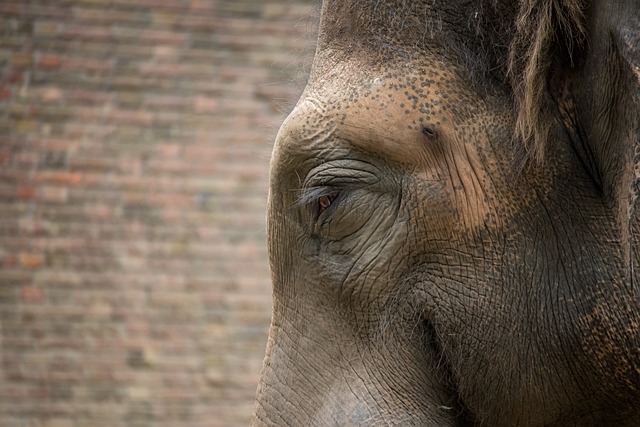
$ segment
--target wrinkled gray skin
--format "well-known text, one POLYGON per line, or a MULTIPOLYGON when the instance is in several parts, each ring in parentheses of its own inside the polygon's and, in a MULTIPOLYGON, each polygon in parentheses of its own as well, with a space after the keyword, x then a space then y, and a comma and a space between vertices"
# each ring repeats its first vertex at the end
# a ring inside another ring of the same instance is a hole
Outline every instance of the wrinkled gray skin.
POLYGON ((599 426, 640 425, 640 316, 637 194, 638 167, 637 96, 638 63, 636 54, 638 5, 636 1, 594 2, 585 6, 588 48, 572 61, 554 61, 545 105, 554 116, 541 160, 523 160, 523 144, 514 138, 515 112, 513 91, 504 75, 478 72, 484 65, 472 19, 486 19, 488 9, 504 23, 514 21, 517 7, 493 1, 378 1, 330 0, 323 4, 317 53, 306 91, 278 133, 271 164, 268 233, 273 283, 273 316, 253 425, 599 426))

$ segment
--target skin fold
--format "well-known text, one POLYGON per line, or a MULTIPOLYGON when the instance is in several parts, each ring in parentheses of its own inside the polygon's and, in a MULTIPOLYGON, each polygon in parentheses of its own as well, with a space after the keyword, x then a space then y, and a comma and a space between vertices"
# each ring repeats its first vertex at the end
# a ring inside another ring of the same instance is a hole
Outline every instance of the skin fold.
POLYGON ((288 425, 565 426, 640 425, 640 313, 637 203, 640 173, 638 106, 640 7, 637 1, 475 1, 327 0, 323 3, 317 51, 308 85, 276 137, 271 165, 268 210, 268 242, 273 285, 273 314, 253 425, 288 425))

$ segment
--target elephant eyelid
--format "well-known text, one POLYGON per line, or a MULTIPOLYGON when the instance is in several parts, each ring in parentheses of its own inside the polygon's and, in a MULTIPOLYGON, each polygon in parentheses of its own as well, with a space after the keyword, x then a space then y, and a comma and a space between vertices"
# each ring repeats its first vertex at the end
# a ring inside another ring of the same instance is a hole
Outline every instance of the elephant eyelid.
POLYGON ((318 203, 321 198, 326 197, 330 198, 332 202, 339 192, 335 187, 320 186, 316 187, 307 187, 299 190, 297 198, 295 202, 295 207, 304 206, 313 204, 318 203))

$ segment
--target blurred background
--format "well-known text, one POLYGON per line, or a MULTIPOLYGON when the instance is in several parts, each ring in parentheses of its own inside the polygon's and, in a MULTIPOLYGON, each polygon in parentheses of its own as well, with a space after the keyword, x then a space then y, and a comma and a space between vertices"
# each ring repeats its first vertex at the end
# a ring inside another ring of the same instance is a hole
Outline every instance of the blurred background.
POLYGON ((313 54, 319 1, 301 0, 1 0, 0 15, 0 427, 167 426, 241 426, 249 423, 266 341, 271 307, 271 292, 265 244, 265 211, 269 157, 277 128, 303 88, 313 54))

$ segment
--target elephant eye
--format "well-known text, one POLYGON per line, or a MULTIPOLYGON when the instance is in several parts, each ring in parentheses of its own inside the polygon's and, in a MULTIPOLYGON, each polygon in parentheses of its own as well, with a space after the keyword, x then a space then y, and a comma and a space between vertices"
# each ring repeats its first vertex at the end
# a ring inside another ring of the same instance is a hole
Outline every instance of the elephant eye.
POLYGON ((324 195, 323 195, 318 198, 318 213, 320 214, 330 207, 331 205, 338 195, 338 191, 334 191, 328 194, 324 195))

